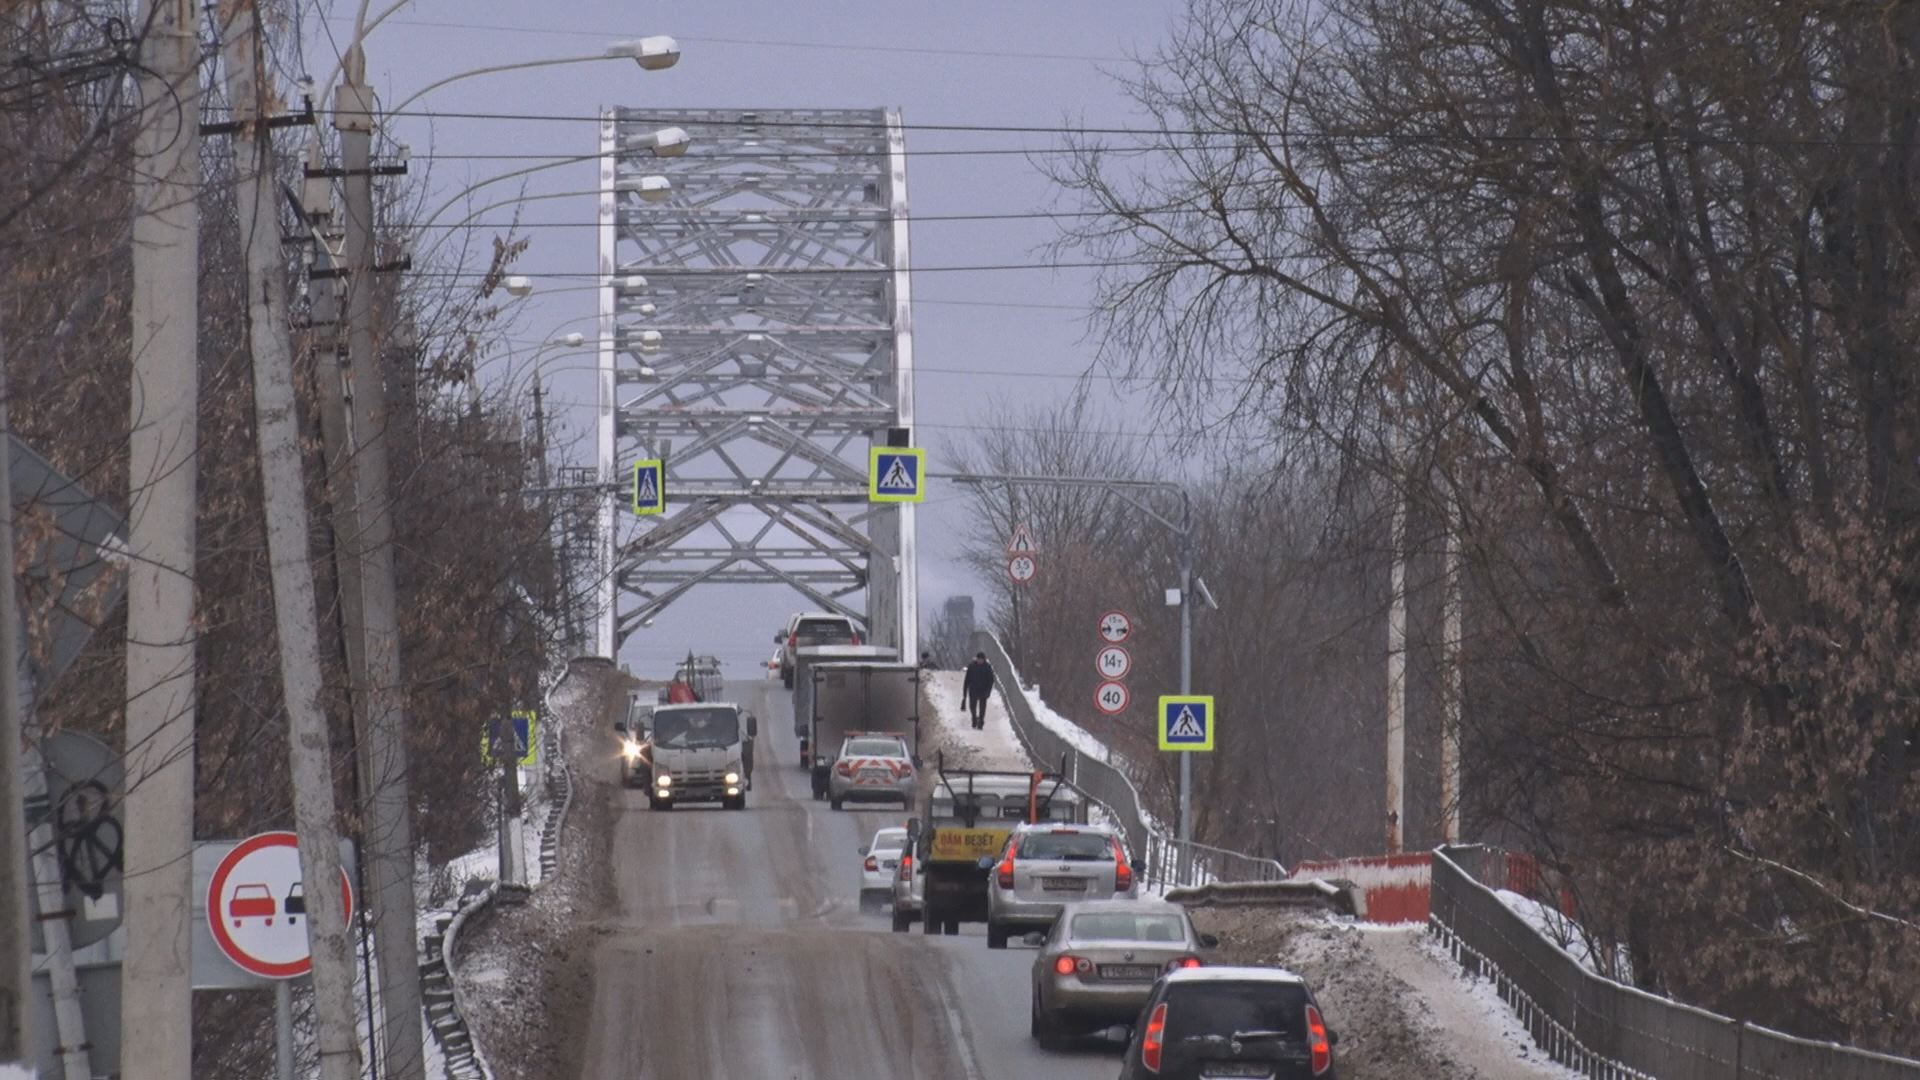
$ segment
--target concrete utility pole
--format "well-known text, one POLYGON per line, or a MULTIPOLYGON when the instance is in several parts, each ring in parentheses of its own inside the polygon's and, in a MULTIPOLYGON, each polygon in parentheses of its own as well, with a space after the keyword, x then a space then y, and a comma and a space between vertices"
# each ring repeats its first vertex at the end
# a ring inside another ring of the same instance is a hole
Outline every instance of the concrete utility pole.
POLYGON ((345 196, 348 346, 351 376, 350 409, 358 522, 366 678, 357 696, 364 704, 370 781, 365 844, 380 978, 384 1058, 391 1080, 424 1080, 418 947, 413 889, 414 857, 410 820, 409 771, 398 621, 388 458, 388 415, 383 369, 374 326, 375 272, 371 141, 376 101, 365 81, 365 52, 355 43, 345 59, 344 81, 336 94, 333 123, 340 133, 345 196))
POLYGON ((1404 811, 1406 666, 1406 496, 1399 486, 1398 466, 1404 455, 1404 436, 1396 418, 1392 436, 1393 471, 1390 477, 1392 505, 1390 532, 1390 599, 1387 630, 1386 684, 1387 700, 1387 754, 1385 804, 1387 853, 1402 852, 1404 837, 1404 811))
POLYGON ((122 998, 122 1058, 151 1080, 187 1080, 192 1075, 190 927, 195 757, 195 573, 197 486, 198 311, 200 138, 199 5, 193 0, 142 0, 134 27, 141 40, 138 85, 142 104, 135 150, 131 263, 131 404, 126 668, 124 846, 126 950, 122 978, 131 991, 122 998))
MULTIPOLYGON (((11 483, 10 424, 7 411, 4 327, 0 327, 0 867, 24 868, 28 861, 22 782, 23 705, 20 672, 21 644, 15 569, 11 483)), ((0 1065, 33 1061, 27 1026, 27 999, 32 987, 28 891, 31 884, 17 873, 5 877, 0 889, 0 1065)))
POLYGON ((290 769, 312 964, 316 1041, 323 1080, 359 1080, 360 1058, 353 994, 353 948, 338 882, 341 872, 327 719, 323 707, 318 619, 309 547, 310 529, 291 348, 284 261, 282 257, 272 139, 259 105, 266 86, 254 0, 236 0, 224 37, 224 57, 233 116, 241 125, 237 157, 248 171, 236 190, 246 269, 249 340, 253 361, 260 464, 281 671, 289 726, 290 769))
POLYGON ((1461 666, 1462 632, 1461 531, 1465 522, 1458 491, 1448 498, 1443 572, 1442 687, 1443 723, 1441 750, 1441 813, 1443 841, 1450 845, 1459 844, 1461 836, 1461 735, 1463 678, 1461 666))

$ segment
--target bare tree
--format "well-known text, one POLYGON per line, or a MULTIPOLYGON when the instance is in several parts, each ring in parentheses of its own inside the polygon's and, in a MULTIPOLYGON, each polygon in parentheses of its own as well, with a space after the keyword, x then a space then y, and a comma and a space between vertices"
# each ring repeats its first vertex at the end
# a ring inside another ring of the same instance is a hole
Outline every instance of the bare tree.
POLYGON ((1920 11, 1840 5, 1588 5, 1565 0, 1192 0, 1186 21, 1131 86, 1155 125, 1150 151, 1089 137, 1054 172, 1098 214, 1066 239, 1109 265, 1099 299, 1105 346, 1122 369, 1157 381, 1182 409, 1229 407, 1278 441, 1377 462, 1397 428, 1417 466, 1393 474, 1429 511, 1466 492, 1470 737, 1481 747, 1482 809, 1523 833, 1595 897, 1590 914, 1628 939, 1642 980, 1805 1032, 1893 1042, 1920 1018, 1897 957, 1914 946, 1920 826, 1908 667, 1920 598, 1920 417, 1913 356, 1915 86, 1910 78, 1920 11))

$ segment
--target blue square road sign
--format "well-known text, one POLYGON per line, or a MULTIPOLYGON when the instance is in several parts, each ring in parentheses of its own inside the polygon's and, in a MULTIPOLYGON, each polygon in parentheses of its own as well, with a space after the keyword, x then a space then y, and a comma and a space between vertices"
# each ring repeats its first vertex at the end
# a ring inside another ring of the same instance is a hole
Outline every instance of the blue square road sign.
POLYGON ((1214 749, 1216 716, 1213 696, 1167 695, 1159 697, 1159 748, 1164 751, 1189 752, 1209 752, 1214 749))

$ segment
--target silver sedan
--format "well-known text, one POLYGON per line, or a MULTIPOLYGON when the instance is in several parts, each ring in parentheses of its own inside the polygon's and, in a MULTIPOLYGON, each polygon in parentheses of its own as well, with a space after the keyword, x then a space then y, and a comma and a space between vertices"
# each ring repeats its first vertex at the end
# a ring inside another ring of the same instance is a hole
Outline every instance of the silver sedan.
POLYGON ((1166 971, 1202 966, 1201 952, 1218 944, 1212 936, 1197 933, 1184 907, 1161 901, 1111 900, 1067 904, 1049 931, 1028 934, 1026 940, 1041 947, 1032 967, 1031 1035, 1046 1049, 1058 1049, 1073 1037, 1116 1024, 1133 1024, 1157 981, 1166 971))

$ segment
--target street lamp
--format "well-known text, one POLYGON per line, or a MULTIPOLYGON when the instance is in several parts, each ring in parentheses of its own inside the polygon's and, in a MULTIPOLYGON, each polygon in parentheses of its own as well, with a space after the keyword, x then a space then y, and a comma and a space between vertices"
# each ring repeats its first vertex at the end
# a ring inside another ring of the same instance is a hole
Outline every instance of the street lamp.
POLYGON ((672 67, 681 55, 676 41, 670 36, 659 35, 613 43, 601 54, 518 62, 477 68, 440 79, 415 92, 390 111, 388 115, 402 115, 408 106, 429 92, 453 82, 484 75, 518 70, 620 59, 633 59, 643 70, 654 71, 672 67))
POLYGON ((691 140, 685 129, 678 126, 670 126, 647 133, 627 136, 621 141, 625 150, 650 150, 656 157, 669 158, 684 156, 691 140))

